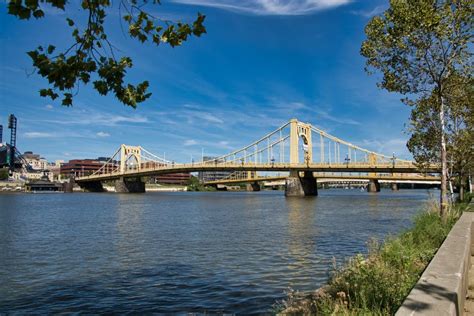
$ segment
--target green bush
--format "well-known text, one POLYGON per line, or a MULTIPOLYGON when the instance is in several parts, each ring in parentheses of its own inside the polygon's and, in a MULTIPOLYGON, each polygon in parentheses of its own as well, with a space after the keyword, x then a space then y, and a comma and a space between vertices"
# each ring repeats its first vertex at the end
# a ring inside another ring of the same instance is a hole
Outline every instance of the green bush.
POLYGON ((187 190, 190 191, 215 191, 216 189, 214 187, 206 186, 200 182, 198 178, 193 176, 189 179, 187 186, 187 190))
POLYGON ((368 254, 364 256, 360 254, 352 258, 341 268, 334 271, 327 285, 313 293, 303 297, 292 292, 288 295, 288 299, 279 305, 284 314, 339 315, 393 315, 397 310, 413 287, 462 212, 459 206, 452 209, 446 219, 442 220, 435 209, 421 213, 415 217, 413 227, 396 237, 388 237, 382 245, 374 240, 369 242, 368 254))
POLYGON ((8 168, 0 168, 0 180, 7 180, 9 175, 9 171, 8 168))

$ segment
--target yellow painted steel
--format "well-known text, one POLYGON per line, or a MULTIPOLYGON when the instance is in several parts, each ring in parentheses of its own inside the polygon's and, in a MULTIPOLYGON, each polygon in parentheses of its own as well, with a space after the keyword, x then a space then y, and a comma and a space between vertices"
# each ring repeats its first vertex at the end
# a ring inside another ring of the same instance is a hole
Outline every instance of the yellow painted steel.
MULTIPOLYGON (((229 177, 229 181, 246 180, 253 180, 257 179, 256 171, 289 172, 291 176, 297 176, 301 172, 337 172, 346 175, 351 179, 355 176, 350 173, 359 173, 355 177, 362 179, 381 179, 382 173, 390 174, 391 179, 411 179, 413 174, 421 174, 420 170, 412 161, 404 160, 376 153, 359 147, 331 135, 307 123, 300 122, 296 119, 292 119, 279 128, 247 146, 223 156, 207 161, 178 164, 159 157, 138 146, 121 145, 112 157, 97 171, 92 175, 75 178, 77 182, 112 180, 121 177, 133 177, 150 176, 171 173, 209 171, 229 171, 234 173, 234 178, 229 177), (313 161, 312 131, 320 135, 320 162, 313 161), (340 151, 340 146, 347 146, 347 159, 341 162, 340 151), (304 158, 300 162, 299 151, 299 143, 301 138, 303 146, 304 158), (280 147, 279 162, 273 157, 274 149, 280 147), (327 146, 328 161, 325 161, 325 139, 329 140, 327 146), (284 156, 286 143, 290 146, 288 156, 284 156), (285 136, 281 133, 289 129, 289 135, 285 136), (361 157, 362 161, 357 161, 357 150, 361 157), (131 159, 135 160, 133 164, 128 163, 131 159), (350 160, 353 152, 355 160, 350 160)), ((425 172, 439 173, 440 165, 431 165, 425 172)))

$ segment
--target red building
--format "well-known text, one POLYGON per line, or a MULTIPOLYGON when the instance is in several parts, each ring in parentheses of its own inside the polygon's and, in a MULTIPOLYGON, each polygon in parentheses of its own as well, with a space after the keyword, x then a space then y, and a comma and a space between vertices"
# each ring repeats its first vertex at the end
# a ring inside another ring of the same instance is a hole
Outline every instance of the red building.
POLYGON ((63 164, 60 168, 60 174, 68 176, 75 176, 77 177, 85 175, 89 175, 98 170, 105 164, 97 160, 91 159, 75 159, 73 160, 69 160, 69 162, 63 164))
POLYGON ((187 185, 190 178, 191 178, 191 174, 189 173, 176 173, 172 174, 166 174, 158 176, 154 176, 153 178, 155 179, 155 183, 165 184, 182 185, 187 185))

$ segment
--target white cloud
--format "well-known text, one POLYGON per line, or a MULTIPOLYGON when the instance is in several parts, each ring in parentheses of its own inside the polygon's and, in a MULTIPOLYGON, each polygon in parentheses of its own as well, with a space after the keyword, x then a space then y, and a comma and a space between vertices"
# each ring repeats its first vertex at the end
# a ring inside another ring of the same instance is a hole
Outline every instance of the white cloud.
POLYGON ((109 137, 110 135, 110 134, 106 132, 101 131, 95 134, 99 137, 109 137))
POLYGON ((353 11, 350 13, 368 18, 370 18, 376 15, 378 15, 385 11, 386 7, 387 6, 380 5, 370 10, 365 10, 353 11))
POLYGON ((316 114, 320 117, 318 119, 320 118, 331 121, 337 123, 342 124, 357 125, 361 125, 359 122, 349 118, 340 117, 338 116, 334 116, 325 111, 321 110, 315 110, 316 114))
POLYGON ((198 142, 192 139, 188 139, 190 140, 186 140, 183 145, 186 146, 191 146, 199 144, 197 143, 198 142))
POLYGON ((337 7, 351 2, 351 0, 172 0, 173 2, 192 5, 205 6, 214 7, 230 11, 254 14, 257 15, 306 15, 314 12, 337 7))
POLYGON ((205 121, 209 123, 213 123, 220 124, 224 123, 224 121, 213 114, 208 112, 200 111, 188 110, 183 111, 183 113, 187 119, 188 123, 192 123, 195 118, 199 121, 205 121))
POLYGON ((147 117, 137 115, 128 117, 125 116, 113 115, 108 118, 104 118, 104 117, 98 119, 98 121, 104 120, 109 122, 112 124, 123 123, 121 122, 128 123, 144 123, 148 122, 148 121, 147 117))
POLYGON ((217 147, 214 143, 214 147, 227 150, 231 150, 236 149, 232 147, 234 146, 231 146, 229 141, 220 141, 217 143, 217 147))
MULTIPOLYGON (((308 106, 301 102, 291 102, 289 105, 291 110, 297 111, 300 110, 307 110, 309 109, 308 106)), ((286 108, 287 108, 286 104, 285 107, 286 108)))
POLYGON ((383 154, 390 156, 394 153, 397 158, 407 159, 411 159, 411 155, 406 147, 407 139, 397 138, 393 138, 389 139, 363 139, 361 146, 367 149, 372 150, 378 153, 383 154))
POLYGON ((53 137, 54 135, 49 133, 41 132, 25 132, 24 135, 27 138, 44 138, 53 137))
POLYGON ((48 104, 44 107, 49 110, 52 109, 53 109, 53 105, 49 104, 48 104))
POLYGON ((39 120, 35 119, 31 121, 37 122, 41 122, 65 125, 84 125, 107 126, 115 126, 125 124, 127 123, 136 124, 148 123, 149 121, 147 117, 139 115, 128 116, 108 114, 89 110, 85 111, 79 111, 75 110, 68 113, 60 119, 55 119, 39 120))

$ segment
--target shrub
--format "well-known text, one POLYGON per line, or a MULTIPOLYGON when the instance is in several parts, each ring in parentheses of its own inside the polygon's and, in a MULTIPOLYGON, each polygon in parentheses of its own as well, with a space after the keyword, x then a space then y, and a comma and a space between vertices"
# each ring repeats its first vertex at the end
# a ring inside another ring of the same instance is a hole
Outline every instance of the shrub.
POLYGON ((9 172, 8 168, 0 168, 0 180, 7 180, 9 176, 9 172))

